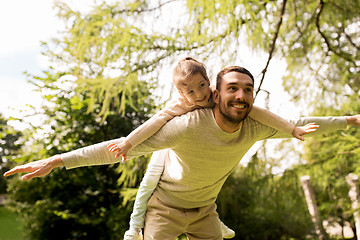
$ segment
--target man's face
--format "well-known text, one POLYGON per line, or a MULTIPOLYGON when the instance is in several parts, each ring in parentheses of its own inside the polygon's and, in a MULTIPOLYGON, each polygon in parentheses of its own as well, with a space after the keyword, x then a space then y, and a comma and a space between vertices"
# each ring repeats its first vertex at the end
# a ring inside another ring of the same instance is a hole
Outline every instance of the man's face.
POLYGON ((228 124, 236 126, 240 124, 247 116, 251 110, 253 105, 253 91, 254 85, 252 79, 246 74, 241 73, 237 72, 229 72, 223 76, 223 79, 220 86, 220 89, 215 96, 215 102, 217 103, 218 115, 221 124, 222 123, 228 124))

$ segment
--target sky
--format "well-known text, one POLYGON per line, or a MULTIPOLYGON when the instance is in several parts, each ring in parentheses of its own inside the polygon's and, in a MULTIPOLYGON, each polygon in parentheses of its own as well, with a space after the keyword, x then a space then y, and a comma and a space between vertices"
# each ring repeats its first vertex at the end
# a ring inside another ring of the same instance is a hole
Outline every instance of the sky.
MULTIPOLYGON (((6 117, 12 116, 19 117, 23 114, 27 104, 35 106, 39 106, 41 102, 41 98, 33 89, 32 85, 28 83, 28 80, 24 73, 25 71, 29 73, 37 75, 41 74, 42 70, 46 70, 48 66, 46 60, 41 54, 41 42, 48 42, 51 38, 56 37, 63 28, 62 22, 57 18, 55 9, 53 7, 55 1, 47 0, 37 0, 33 1, 23 0, 13 0, 9 1, 0 1, 0 27, 2 34, 0 41, 0 112, 6 117)), ((76 8, 88 9, 92 1, 88 0, 81 0, 71 1, 65 0, 64 2, 76 8)))
MULTIPOLYGON (((41 98, 33 89, 32 85, 28 83, 24 72, 26 71, 32 74, 41 74, 42 70, 46 70, 48 67, 46 60, 41 54, 41 42, 47 42, 52 38, 56 37, 63 28, 63 23, 57 18, 55 9, 53 7, 55 1, 49 0, 13 0, 9 1, 1 1, 0 6, 0 22, 2 36, 0 40, 0 112, 6 117, 20 117, 27 113, 27 104, 34 106, 40 106, 41 102, 41 98)), ((300 112, 296 106, 290 102, 289 97, 282 89, 281 82, 281 78, 285 71, 286 65, 284 61, 277 59, 273 59, 269 67, 263 88, 270 92, 270 99, 269 106, 271 111, 285 118, 294 118, 300 116, 300 112)), ((266 63, 267 58, 266 54, 252 52, 245 46, 240 46, 243 59, 233 65, 242 65, 247 68, 257 77, 264 67, 266 63)), ((88 11, 93 3, 91 0, 61 0, 72 8, 82 11, 88 11)), ((24 127, 13 122, 9 123, 20 129, 24 127)), ((260 99, 256 103, 263 107, 264 101, 260 99)), ((171 72, 163 74, 165 76, 171 76, 171 72)), ((255 149, 248 154, 254 154, 255 149)), ((162 81, 168 81, 168 78, 162 81)))

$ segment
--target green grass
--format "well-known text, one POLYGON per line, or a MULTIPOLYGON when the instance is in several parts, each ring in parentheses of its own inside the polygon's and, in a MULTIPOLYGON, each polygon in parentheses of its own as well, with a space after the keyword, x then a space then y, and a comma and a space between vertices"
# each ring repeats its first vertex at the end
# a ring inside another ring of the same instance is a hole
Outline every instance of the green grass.
POLYGON ((23 239, 21 234, 22 232, 22 223, 18 215, 7 208, 2 206, 0 206, 0 240, 19 240, 23 239))

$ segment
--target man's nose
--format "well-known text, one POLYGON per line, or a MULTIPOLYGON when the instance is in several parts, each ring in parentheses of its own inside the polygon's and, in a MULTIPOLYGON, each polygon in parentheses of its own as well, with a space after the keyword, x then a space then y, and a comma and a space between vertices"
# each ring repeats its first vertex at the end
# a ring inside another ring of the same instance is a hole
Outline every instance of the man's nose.
POLYGON ((244 100, 245 98, 245 93, 243 89, 238 89, 238 91, 236 91, 236 99, 244 100))

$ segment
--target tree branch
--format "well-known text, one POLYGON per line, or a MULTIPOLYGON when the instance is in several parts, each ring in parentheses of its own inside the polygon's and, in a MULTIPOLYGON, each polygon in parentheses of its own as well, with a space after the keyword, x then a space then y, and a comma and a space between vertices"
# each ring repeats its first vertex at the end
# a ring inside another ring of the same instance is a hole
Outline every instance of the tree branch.
POLYGON ((278 22, 276 28, 276 30, 271 43, 268 59, 265 67, 262 71, 262 77, 260 81, 259 87, 256 92, 255 97, 256 99, 256 97, 260 91, 269 65, 273 55, 275 49, 276 43, 282 22, 284 14, 287 1, 288 0, 283 0, 281 11, 278 22))
POLYGON ((156 7, 145 9, 133 9, 135 10, 128 9, 124 9, 114 12, 114 14, 129 13, 135 13, 150 12, 160 9, 162 7, 167 4, 178 1, 179 0, 170 0, 166 2, 160 4, 156 7))
POLYGON ((316 19, 316 26, 319 33, 325 42, 326 45, 328 49, 328 51, 332 52, 336 55, 350 62, 355 66, 356 66, 356 64, 352 58, 348 56, 349 54, 339 52, 332 46, 324 32, 320 29, 320 17, 322 12, 324 8, 324 2, 323 0, 319 0, 319 6, 318 13, 316 19))

